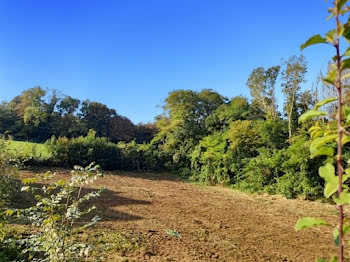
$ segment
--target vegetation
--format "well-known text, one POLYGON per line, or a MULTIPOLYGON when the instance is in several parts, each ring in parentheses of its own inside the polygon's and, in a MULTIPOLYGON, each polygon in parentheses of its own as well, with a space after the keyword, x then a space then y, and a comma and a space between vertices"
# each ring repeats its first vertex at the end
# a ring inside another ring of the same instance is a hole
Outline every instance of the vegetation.
MULTIPOLYGON (((324 195, 327 198, 331 198, 337 204, 339 215, 338 223, 333 232, 334 241, 338 249, 338 255, 332 257, 330 261, 338 261, 342 262, 346 259, 344 250, 345 242, 345 237, 349 233, 350 225, 348 221, 344 216, 344 207, 350 204, 350 196, 348 183, 347 181, 350 177, 350 169, 346 167, 345 161, 346 157, 345 145, 350 142, 349 130, 350 111, 347 102, 344 98, 343 93, 346 87, 343 80, 350 76, 346 73, 350 68, 349 48, 347 47, 345 53, 341 54, 341 39, 350 42, 350 23, 341 23, 341 16, 348 15, 349 9, 346 5, 347 1, 335 0, 333 7, 329 10, 330 14, 330 18, 334 17, 336 22, 336 27, 332 30, 326 33, 325 37, 318 35, 311 37, 301 48, 305 48, 311 45, 321 43, 330 45, 334 47, 336 52, 328 73, 324 80, 335 88, 337 96, 327 98, 317 103, 314 109, 306 112, 300 117, 299 121, 304 122, 312 118, 323 116, 327 116, 327 122, 319 120, 309 129, 312 141, 310 147, 311 157, 324 156, 328 158, 323 166, 319 168, 319 175, 325 180, 324 195), (335 110, 329 114, 321 109, 324 105, 336 102, 335 110)), ((317 218, 307 217, 299 220, 296 226, 296 230, 322 225, 330 225, 326 221, 317 218)), ((318 261, 326 261, 322 259, 318 261)))
POLYGON ((104 104, 87 100, 81 101, 75 98, 61 94, 56 90, 50 90, 39 87, 35 87, 24 91, 9 102, 4 102, 0 103, 0 134, 11 135, 15 140, 39 142, 43 143, 52 136, 65 136, 69 138, 86 135, 89 129, 94 129, 98 136, 108 137, 112 142, 124 141, 128 142, 134 139, 139 143, 147 142, 151 140, 156 130, 152 124, 133 124, 128 118, 118 115, 116 110, 109 108, 104 104))
MULTIPOLYGON (((85 166, 92 162, 99 163, 103 169, 110 169, 160 171, 165 170, 172 171, 194 181, 199 181, 209 184, 230 185, 241 190, 252 192, 267 192, 271 194, 282 194, 289 198, 301 197, 314 199, 320 197, 324 182, 317 177, 317 171, 322 162, 311 160, 305 150, 310 139, 305 131, 310 124, 299 124, 297 118, 316 103, 319 95, 311 90, 301 90, 301 84, 306 82, 305 75, 307 67, 304 57, 293 56, 282 64, 265 69, 260 67, 253 70, 247 82, 252 96, 252 102, 242 96, 234 97, 230 100, 211 90, 206 89, 199 92, 188 90, 178 90, 171 92, 165 101, 163 114, 158 116, 153 124, 133 126, 125 124, 113 110, 100 103, 85 101, 81 103, 76 99, 66 96, 58 96, 58 91, 51 91, 51 96, 46 96, 49 91, 36 87, 25 91, 8 103, 1 103, 0 118, 8 124, 2 127, 3 134, 12 134, 14 138, 44 141, 50 135, 45 145, 23 144, 32 146, 29 156, 52 165, 72 167, 76 164, 85 166), (285 96, 285 105, 282 112, 278 111, 276 95, 278 82, 285 96)), ((23 142, 11 142, 12 146, 22 146, 23 142)))
MULTIPOLYGON (((170 92, 163 106, 163 113, 156 118, 154 123, 136 125, 102 103, 87 100, 83 101, 61 94, 56 90, 45 90, 38 86, 24 91, 9 102, 1 102, 0 107, 0 219, 0 260, 15 261, 80 261, 89 258, 93 245, 80 239, 79 233, 98 222, 99 217, 95 216, 86 224, 80 219, 93 211, 96 207, 88 207, 85 202, 100 196, 102 190, 87 192, 82 188, 102 175, 96 162, 105 170, 170 171, 189 179, 211 185, 229 186, 246 192, 280 194, 288 198, 318 199, 322 197, 333 200, 339 211, 338 223, 333 232, 334 241, 338 248, 338 254, 329 260, 343 262, 346 258, 344 251, 345 239, 350 230, 349 220, 344 217, 344 206, 350 204, 349 180, 350 170, 347 166, 350 158, 350 103, 346 81, 350 76, 350 48, 341 48, 340 44, 350 42, 350 21, 342 22, 342 16, 347 16, 350 8, 346 6, 347 0, 336 0, 330 12, 336 21, 336 27, 323 37, 319 35, 312 36, 301 48, 320 43, 335 46, 336 54, 324 79, 324 94, 306 87, 307 63, 304 56, 293 56, 281 63, 268 68, 258 67, 252 71, 247 81, 252 100, 240 95, 229 99, 210 89, 196 90, 177 90, 170 92), (18 168, 27 163, 32 164, 42 163, 64 167, 74 167, 69 180, 54 180, 55 174, 46 173, 45 176, 18 181, 18 168), (33 206, 22 208, 11 205, 14 195, 32 193, 33 206), (7 224, 13 222, 30 225, 28 235, 18 234, 8 229, 7 224), (277 92, 284 96, 283 107, 278 109, 277 92), (337 97, 326 97, 335 91, 337 97)), ((128 239, 118 232, 108 235, 104 235, 95 242, 113 242, 105 248, 115 248, 124 252, 134 251, 140 239, 128 239)), ((330 226, 328 222, 318 218, 307 217, 299 220, 296 226, 297 230, 321 225, 330 226)), ((165 231, 167 236, 181 238, 181 232, 169 229, 165 231)))

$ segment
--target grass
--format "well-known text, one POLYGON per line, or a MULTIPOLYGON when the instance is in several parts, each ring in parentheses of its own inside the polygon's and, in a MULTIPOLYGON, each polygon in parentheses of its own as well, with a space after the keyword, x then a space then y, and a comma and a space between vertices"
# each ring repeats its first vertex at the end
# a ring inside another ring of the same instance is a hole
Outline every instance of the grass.
POLYGON ((39 159, 46 159, 50 158, 50 153, 47 147, 43 144, 30 142, 20 141, 9 140, 5 142, 8 143, 8 147, 11 153, 15 153, 19 155, 24 156, 31 157, 39 159))

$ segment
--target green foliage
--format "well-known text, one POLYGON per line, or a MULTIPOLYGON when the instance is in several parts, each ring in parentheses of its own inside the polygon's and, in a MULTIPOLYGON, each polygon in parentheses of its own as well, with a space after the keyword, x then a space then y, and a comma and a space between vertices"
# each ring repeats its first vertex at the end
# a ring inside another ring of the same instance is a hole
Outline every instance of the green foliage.
MULTIPOLYGON (((330 65, 329 71, 327 75, 323 80, 328 84, 333 85, 337 91, 337 98, 328 98, 316 104, 314 110, 304 113, 299 121, 303 122, 307 120, 318 116, 325 115, 325 112, 319 110, 322 106, 337 100, 337 104, 333 112, 329 115, 328 124, 320 124, 318 120, 309 130, 312 141, 310 145, 310 149, 311 157, 324 156, 328 158, 326 163, 319 168, 319 175, 325 180, 324 195, 327 198, 333 198, 334 202, 338 205, 339 217, 339 223, 333 232, 334 243, 338 248, 338 256, 333 256, 330 261, 339 261, 343 262, 345 258, 344 247, 345 243, 344 239, 349 232, 350 226, 348 219, 344 219, 344 213, 343 209, 350 201, 349 186, 347 181, 350 177, 350 168, 344 168, 343 147, 349 141, 348 136, 348 130, 350 126, 347 122, 349 111, 343 108, 344 100, 342 94, 344 90, 343 80, 348 77, 346 70, 350 69, 349 57, 349 52, 346 51, 344 55, 340 55, 341 50, 340 45, 342 36, 347 41, 349 37, 350 27, 350 22, 342 23, 340 17, 348 13, 350 9, 345 5, 348 1, 346 0, 333 1, 333 7, 329 9, 331 19, 335 15, 336 27, 328 32, 324 37, 317 35, 310 38, 306 43, 301 46, 302 49, 310 45, 321 43, 326 43, 334 46, 336 50, 336 54, 333 59, 334 63, 330 65), (335 114, 335 120, 331 119, 335 114), (332 163, 336 162, 336 168, 332 163), (335 147, 337 152, 335 156, 335 147)), ((327 224, 325 221, 312 218, 301 218, 297 223, 296 230, 307 228, 318 225, 323 225, 327 224)))
MULTIPOLYGON (((16 181, 18 172, 18 168, 21 166, 21 162, 16 155, 10 152, 7 141, 0 139, 0 213, 18 188, 18 184, 16 181)), ((0 219, 1 221, 1 214, 0 219)))
POLYGON ((295 229, 298 230, 305 229, 316 226, 324 225, 328 225, 329 224, 325 221, 321 219, 309 217, 305 217, 305 218, 300 219, 295 226, 295 229))
POLYGON ((285 68, 282 73, 282 91, 285 95, 284 111, 288 119, 288 126, 289 138, 291 138, 293 133, 297 130, 298 118, 300 115, 300 108, 297 108, 301 101, 299 101, 302 96, 301 91, 300 93, 302 83, 306 82, 305 77, 307 70, 307 64, 303 55, 299 57, 295 56, 290 57, 287 61, 284 62, 285 68))
POLYGON ((53 160, 55 164, 59 165, 68 166, 72 166, 75 164, 82 165, 86 165, 92 162, 96 162, 100 164, 102 168, 107 169, 119 169, 121 166, 121 154, 120 150, 117 145, 110 142, 105 138, 96 137, 96 133, 91 129, 86 137, 81 137, 69 139, 65 137, 59 137, 57 140, 54 136, 46 143, 50 151, 53 160))
POLYGON ((309 46, 316 44, 323 43, 327 43, 327 40, 324 38, 319 34, 315 35, 309 38, 305 43, 300 46, 301 50, 302 50, 309 46))
MULTIPOLYGON (((284 150, 270 149, 261 147, 263 148, 258 149, 258 155, 253 158, 246 159, 246 163, 239 175, 236 179, 236 183, 235 187, 241 190, 251 192, 260 192, 269 191, 268 188, 276 182, 276 178, 282 175, 281 167, 284 160, 284 150)), ((270 193, 274 193, 274 192, 270 190, 270 193)))
POLYGON ((253 70, 249 77, 247 81, 247 85, 250 90, 250 93, 253 99, 253 103, 254 103, 264 112, 267 119, 277 119, 278 115, 277 112, 277 108, 275 94, 275 87, 277 78, 280 72, 280 66, 276 66, 266 69, 260 67, 253 70))
POLYGON ((213 112, 206 118, 206 127, 209 131, 214 132, 219 131, 226 130, 233 121, 240 120, 244 120, 250 117, 251 109, 247 99, 240 96, 238 96, 233 98, 227 103, 221 105, 213 112))
POLYGON ((133 141, 129 143, 121 142, 118 143, 118 147, 121 151, 122 157, 120 168, 124 170, 136 170, 140 171, 142 167, 143 159, 143 153, 141 147, 134 141, 133 141))
POLYGON ((149 142, 154 136, 156 132, 156 127, 152 124, 144 124, 140 123, 136 125, 128 118, 117 114, 116 110, 112 109, 101 103, 87 100, 81 101, 75 98, 61 94, 56 90, 44 89, 40 87, 34 87, 24 91, 9 102, 0 102, 0 134, 9 135, 13 136, 15 140, 24 141, 33 141, 42 143, 53 136, 59 137, 64 136, 70 138, 74 137, 85 136, 89 129, 94 129, 98 136, 107 137, 110 141, 115 142, 123 141, 129 142, 135 139, 140 143, 149 142))
POLYGON ((299 123, 302 123, 307 121, 315 117, 320 116, 324 116, 328 114, 325 112, 314 110, 309 110, 299 117, 299 123))
POLYGON ((17 182, 18 174, 18 169, 21 164, 20 160, 16 158, 14 154, 10 152, 7 141, 3 139, 0 139, 0 261, 21 261, 25 258, 17 248, 16 245, 8 241, 9 237, 12 233, 10 229, 7 226, 7 219, 5 213, 6 208, 7 208, 16 195, 15 193, 19 190, 19 183, 17 182))
POLYGON ((76 222, 84 216, 92 212, 95 208, 94 206, 87 208, 84 204, 90 200, 100 196, 102 189, 83 194, 82 190, 84 186, 94 182, 98 177, 102 176, 99 170, 99 166, 91 164, 85 168, 79 166, 75 166, 68 181, 61 180, 39 187, 34 184, 44 180, 50 180, 54 178, 55 174, 46 173, 42 176, 35 178, 23 180, 23 184, 22 191, 31 192, 35 197, 37 201, 36 205, 25 209, 9 209, 6 214, 19 221, 29 221, 35 229, 28 237, 24 237, 17 239, 12 239, 12 244, 17 246, 22 249, 22 253, 26 255, 31 261, 40 261, 61 262, 80 261, 84 258, 89 256, 92 246, 79 241, 78 233, 100 221, 98 216, 93 217, 90 222, 83 224, 79 226, 75 226, 76 222))
POLYGON ((216 133, 202 139, 195 149, 192 154, 191 164, 192 174, 191 178, 192 180, 204 182, 211 185, 216 184, 224 185, 228 183, 230 179, 226 154, 228 145, 226 133, 216 133))

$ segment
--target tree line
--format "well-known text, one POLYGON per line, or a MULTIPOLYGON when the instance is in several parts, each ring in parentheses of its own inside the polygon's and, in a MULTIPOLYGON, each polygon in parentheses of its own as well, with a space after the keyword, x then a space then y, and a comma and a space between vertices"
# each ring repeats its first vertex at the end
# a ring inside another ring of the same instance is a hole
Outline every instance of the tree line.
POLYGON ((122 141, 129 142, 135 139, 139 143, 149 142, 157 131, 153 124, 144 124, 140 123, 136 125, 127 117, 119 115, 114 108, 112 109, 101 103, 87 100, 82 101, 67 95, 62 95, 59 91, 46 89, 37 86, 26 90, 8 102, 0 102, 0 133, 11 136, 17 140, 26 140, 38 142, 44 142, 48 139, 53 136, 59 137, 64 136, 68 138, 77 137, 88 134, 89 129, 94 129, 99 137, 107 137, 114 142, 122 141))
MULTIPOLYGON (((256 192, 278 193, 292 198, 299 196, 314 198, 321 196, 324 183, 317 173, 318 169, 326 159, 322 156, 311 158, 309 153, 310 137, 307 131, 311 123, 298 124, 298 118, 314 106, 316 102, 327 96, 334 91, 331 86, 315 84, 312 88, 305 89, 301 86, 306 82, 307 64, 303 56, 292 56, 281 64, 267 68, 259 67, 252 71, 247 81, 251 99, 239 95, 229 99, 210 89, 198 91, 188 90, 177 90, 170 92, 163 105, 163 113, 156 117, 154 123, 146 125, 133 125, 131 121, 101 103, 86 101, 81 102, 68 96, 58 96, 56 91, 52 91, 49 95, 39 87, 27 90, 10 102, 1 104, 0 114, 1 132, 12 134, 14 138, 42 141, 52 137, 47 143, 56 165, 87 164, 92 161, 100 163, 103 168, 135 170, 170 170, 192 180, 212 184, 230 185, 241 190, 256 192), (280 111, 278 105, 278 91, 285 101, 280 111)), ((320 124, 327 125, 329 121, 325 116, 320 124)), ((331 103, 324 109, 329 111, 335 106, 331 103)))

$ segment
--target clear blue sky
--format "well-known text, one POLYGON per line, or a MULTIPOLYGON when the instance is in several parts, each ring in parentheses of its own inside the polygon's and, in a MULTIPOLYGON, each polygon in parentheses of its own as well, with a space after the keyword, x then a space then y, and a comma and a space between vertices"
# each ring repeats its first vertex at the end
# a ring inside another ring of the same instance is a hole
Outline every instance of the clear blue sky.
MULTIPOLYGON (((311 34, 327 32, 331 25, 326 21, 328 4, 323 0, 256 0, 246 1, 224 0, 90 0, 0 0, 0 100, 10 100, 23 90, 37 85, 60 90, 64 93, 80 99, 88 99, 104 103, 136 122, 149 122, 162 111, 160 107, 169 92, 175 89, 189 89, 198 90, 211 87, 229 98, 241 94, 249 96, 249 91, 245 84, 250 73, 255 67, 263 66, 267 67, 281 63, 281 59, 300 54, 299 47, 311 34)), ((325 68, 333 50, 328 47, 316 46, 303 52, 309 63, 308 85, 312 82, 321 68, 325 68)))

